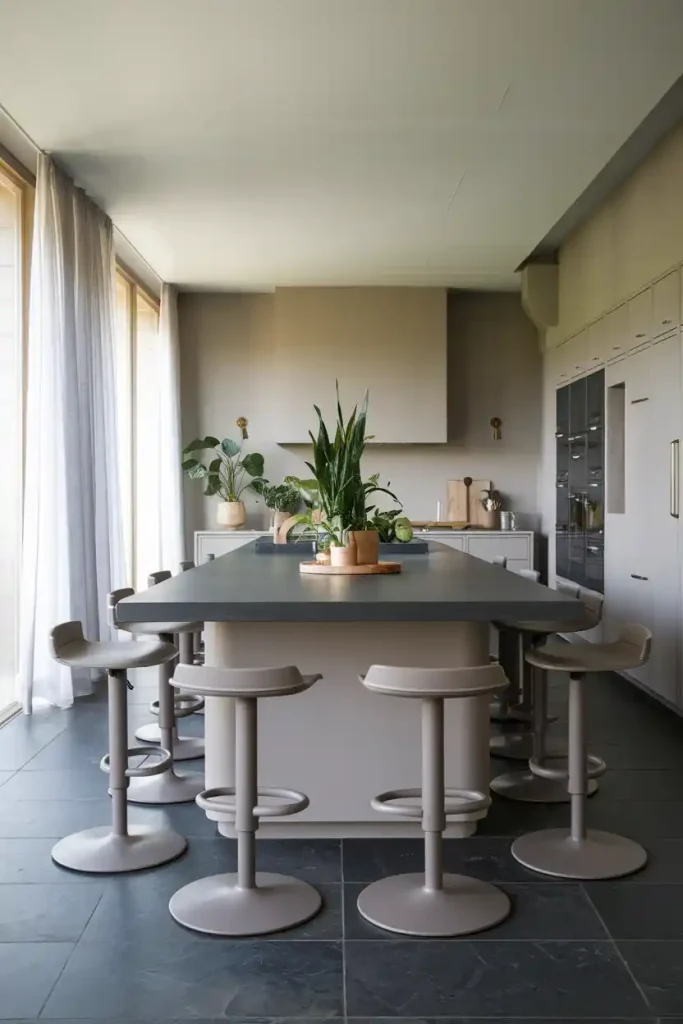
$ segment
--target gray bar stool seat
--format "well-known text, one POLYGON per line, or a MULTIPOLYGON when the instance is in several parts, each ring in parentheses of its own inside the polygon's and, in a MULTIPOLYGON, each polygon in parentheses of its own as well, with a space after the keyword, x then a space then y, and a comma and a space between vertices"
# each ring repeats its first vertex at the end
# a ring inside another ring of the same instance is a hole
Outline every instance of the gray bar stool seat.
POLYGON ((605 766, 594 758, 592 766, 587 759, 584 699, 584 684, 586 673, 629 670, 644 664, 650 656, 651 633, 645 626, 634 625, 624 629, 616 643, 571 645, 553 638, 526 653, 528 662, 541 670, 568 672, 570 676, 569 691, 569 760, 568 787, 571 803, 571 825, 569 829, 550 829, 524 835, 513 843, 512 854, 521 864, 540 873, 564 878, 585 880, 614 878, 633 873, 643 867, 647 859, 647 853, 640 845, 627 838, 607 832, 587 829, 585 823, 586 801, 589 777, 603 773, 605 766))
POLYGON ((234 821, 237 838, 237 872, 206 877, 186 885, 173 895, 169 904, 170 913, 177 922, 192 930, 214 935, 229 936, 262 935, 290 928, 313 917, 322 905, 321 896, 313 886, 290 876, 256 871, 256 832, 260 818, 288 816, 304 810, 310 802, 305 794, 289 789, 257 786, 257 707, 259 699, 295 695, 307 690, 322 677, 318 675, 303 676, 296 667, 241 669, 195 667, 182 665, 176 669, 173 685, 208 697, 234 700, 236 717, 235 786, 209 789, 197 796, 197 804, 206 811, 220 811, 234 821))
MULTIPOLYGON (((159 665, 159 698, 157 704, 160 721, 159 725, 144 726, 136 731, 136 738, 152 744, 158 732, 160 746, 169 752, 169 760, 164 771, 152 777, 134 780, 128 791, 128 802, 157 805, 194 801, 204 787, 204 779, 201 773, 187 773, 180 775, 175 771, 176 752, 174 738, 177 717, 191 712, 175 706, 174 701, 175 692, 171 685, 174 662, 169 661, 159 665)), ((169 643, 188 624, 175 622, 129 623, 119 625, 116 621, 116 607, 121 600, 133 595, 133 588, 122 588, 108 594, 108 606, 112 623, 131 635, 141 637, 157 634, 160 640, 169 643)), ((203 703, 200 698, 190 696, 186 702, 203 703)))
POLYGON ((489 794, 446 787, 444 777, 444 700, 487 696, 508 686, 505 674, 498 664, 482 666, 450 669, 432 668, 407 668, 373 665, 362 680, 367 689, 375 693, 396 697, 420 699, 422 707, 422 788, 390 791, 379 795, 371 803, 376 811, 421 820, 425 846, 425 871, 383 878, 363 889, 358 898, 358 910, 363 917, 380 928, 407 935, 442 937, 469 934, 492 927, 508 916, 511 907, 507 895, 489 883, 465 876, 443 872, 443 835, 449 814, 483 810, 491 804, 489 794))
MULTIPOLYGON (((557 743, 549 745, 546 736, 548 720, 547 672, 531 665, 533 721, 531 731, 531 749, 527 768, 503 773, 492 780, 491 789, 499 795, 522 802, 563 803, 569 802, 567 783, 568 772, 565 749, 557 743)), ((515 626, 529 638, 532 646, 541 643, 551 635, 562 633, 580 633, 594 628, 601 622, 602 608, 602 595, 582 591, 577 587, 577 594, 583 605, 583 611, 575 620, 537 621, 518 622, 515 626)), ((589 777, 587 795, 592 796, 598 791, 597 779, 602 772, 597 770, 603 762, 589 754, 589 777)))
POLYGON ((58 864, 75 871, 99 873, 122 873, 152 867, 174 859, 186 849, 186 840, 172 829, 128 824, 126 792, 130 778, 148 778, 167 770, 172 758, 166 749, 155 747, 127 748, 127 670, 170 663, 178 653, 173 645, 157 639, 122 642, 92 642, 85 639, 80 621, 72 621, 56 626, 50 634, 51 654, 59 663, 74 668, 107 670, 109 698, 109 753, 103 757, 100 767, 109 774, 112 803, 112 825, 83 830, 63 838, 52 848, 52 857, 58 864), (128 767, 129 757, 154 757, 155 762, 134 767, 128 767))

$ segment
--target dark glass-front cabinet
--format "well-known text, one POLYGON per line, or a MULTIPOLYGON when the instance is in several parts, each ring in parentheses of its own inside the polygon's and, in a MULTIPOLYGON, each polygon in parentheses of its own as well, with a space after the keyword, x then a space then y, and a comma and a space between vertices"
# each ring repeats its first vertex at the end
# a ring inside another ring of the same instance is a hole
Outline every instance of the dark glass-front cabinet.
POLYGON ((556 572, 559 576, 596 591, 603 592, 604 581, 604 371, 600 371, 558 389, 556 403, 556 572))

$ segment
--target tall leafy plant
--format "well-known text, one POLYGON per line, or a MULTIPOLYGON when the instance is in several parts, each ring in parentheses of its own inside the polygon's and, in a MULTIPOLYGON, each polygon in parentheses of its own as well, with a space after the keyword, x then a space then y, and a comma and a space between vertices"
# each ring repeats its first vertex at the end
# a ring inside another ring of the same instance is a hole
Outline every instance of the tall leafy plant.
POLYGON ((366 433, 369 395, 367 391, 361 407, 356 406, 346 422, 341 406, 337 384, 337 418, 333 436, 326 425, 319 407, 314 406, 318 421, 317 436, 309 431, 313 450, 312 462, 306 463, 314 478, 317 490, 314 512, 319 512, 320 523, 315 522, 313 512, 301 516, 300 521, 308 526, 327 533, 332 543, 341 546, 347 542, 349 531, 361 531, 372 527, 370 517, 377 507, 368 503, 371 495, 382 492, 397 500, 390 490, 379 486, 377 474, 363 481, 361 470, 361 460, 367 441, 371 439, 366 433))
POLYGON ((182 454, 182 467, 190 479, 202 479, 206 481, 205 496, 219 495, 224 501, 233 502, 239 501, 245 490, 261 482, 264 469, 264 457, 258 453, 248 453, 242 456, 241 447, 238 443, 228 438, 221 440, 210 435, 202 439, 195 439, 184 447, 182 454), (195 457, 195 453, 213 451, 214 456, 207 465, 195 457))

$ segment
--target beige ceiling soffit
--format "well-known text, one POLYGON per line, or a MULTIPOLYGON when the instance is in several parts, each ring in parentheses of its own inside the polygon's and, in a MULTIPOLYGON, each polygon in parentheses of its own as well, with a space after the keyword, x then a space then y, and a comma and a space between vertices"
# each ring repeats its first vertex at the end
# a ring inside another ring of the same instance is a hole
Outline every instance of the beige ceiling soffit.
POLYGON ((37 167, 37 157, 39 149, 35 143, 4 108, 0 104, 0 154, 7 164, 23 177, 35 184, 35 175, 37 167))
POLYGON ((559 311, 559 268, 557 264, 552 263, 529 263, 523 268, 521 276, 522 281, 521 296, 522 307, 529 318, 540 331, 544 331, 558 324, 559 311))

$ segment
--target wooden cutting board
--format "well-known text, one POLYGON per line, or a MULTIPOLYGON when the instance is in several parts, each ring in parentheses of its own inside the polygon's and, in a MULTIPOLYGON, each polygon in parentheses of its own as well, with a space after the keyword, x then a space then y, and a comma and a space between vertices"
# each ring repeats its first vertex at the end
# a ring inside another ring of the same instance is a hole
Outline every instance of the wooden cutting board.
POLYGON ((463 480, 447 480, 447 518, 451 521, 464 521, 474 525, 488 525, 488 521, 480 499, 482 490, 490 490, 492 485, 491 480, 483 480, 473 479, 469 489, 465 485, 463 480))

